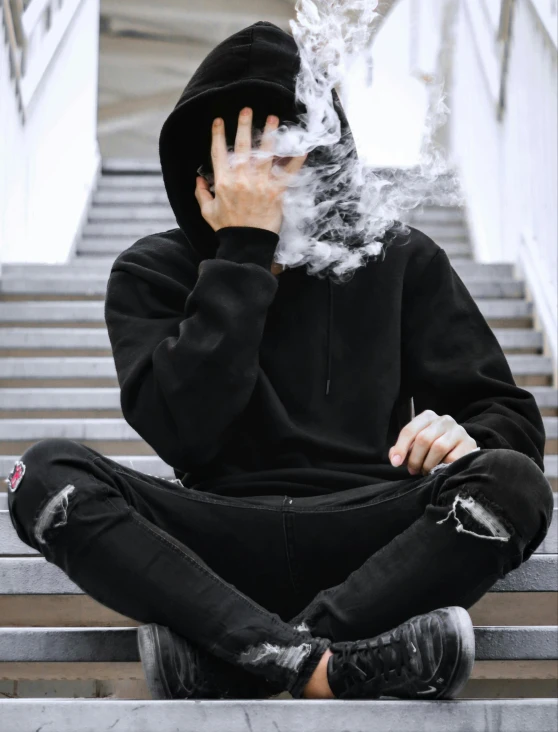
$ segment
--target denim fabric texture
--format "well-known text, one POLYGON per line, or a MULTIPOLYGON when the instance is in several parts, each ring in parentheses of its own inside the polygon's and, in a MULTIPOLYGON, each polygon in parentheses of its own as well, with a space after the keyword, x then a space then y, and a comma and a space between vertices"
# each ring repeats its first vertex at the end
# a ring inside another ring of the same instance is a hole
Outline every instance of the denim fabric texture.
POLYGON ((552 487, 538 466, 524 454, 506 449, 479 449, 428 475, 308 497, 262 496, 231 498, 184 487, 180 482, 154 477, 122 465, 80 443, 66 439, 44 439, 20 456, 26 471, 15 492, 8 490, 9 513, 18 537, 64 571, 77 586, 100 603, 138 622, 163 624, 231 664, 268 679, 274 694, 287 690, 297 699, 330 642, 372 637, 390 629, 414 615, 452 604, 469 608, 500 579, 531 556, 548 531, 553 511, 552 487))

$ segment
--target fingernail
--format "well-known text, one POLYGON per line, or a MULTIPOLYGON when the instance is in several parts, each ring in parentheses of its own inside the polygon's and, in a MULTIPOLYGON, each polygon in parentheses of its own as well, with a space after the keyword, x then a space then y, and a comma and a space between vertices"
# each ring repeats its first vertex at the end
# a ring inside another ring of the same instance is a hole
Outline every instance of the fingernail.
POLYGON ((392 456, 391 463, 392 461, 392 465, 397 466, 399 466, 401 463, 401 456, 396 454, 397 455, 392 456))

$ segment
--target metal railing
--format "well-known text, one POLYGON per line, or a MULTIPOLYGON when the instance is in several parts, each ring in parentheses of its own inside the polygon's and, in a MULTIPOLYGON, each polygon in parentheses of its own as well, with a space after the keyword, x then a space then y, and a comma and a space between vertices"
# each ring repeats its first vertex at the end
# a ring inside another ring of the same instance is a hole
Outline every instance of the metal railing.
POLYGON ((10 63, 10 74, 13 79, 22 121, 25 122, 27 111, 76 13, 83 0, 2 0, 4 34, 7 44, 10 63))

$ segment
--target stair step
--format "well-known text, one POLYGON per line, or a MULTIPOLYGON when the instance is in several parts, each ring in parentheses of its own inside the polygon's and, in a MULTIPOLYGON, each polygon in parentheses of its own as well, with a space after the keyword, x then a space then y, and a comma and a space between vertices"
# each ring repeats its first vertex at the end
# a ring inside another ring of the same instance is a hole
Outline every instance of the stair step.
POLYGON ((61 418, 57 419, 6 419, 0 420, 0 441, 36 441, 47 438, 69 438, 77 441, 90 440, 138 440, 142 439, 134 429, 123 419, 74 419, 61 418))
POLYGON ((104 301, 24 301, 22 302, 0 302, 0 323, 19 322, 72 322, 93 322, 104 323, 104 301))
MULTIPOLYGON (((106 329, 98 327, 85 328, 73 327, 68 328, 30 327, 20 328, 0 327, 0 356, 3 350, 12 349, 26 349, 34 351, 45 351, 35 355, 52 355, 45 352, 74 349, 81 350, 92 349, 110 350, 110 341, 106 329)), ((541 351, 543 346, 543 338, 542 333, 530 329, 498 328, 493 331, 504 352, 512 350, 520 350, 541 351)), ((507 354, 511 355, 523 355, 525 354, 507 354)), ((538 355, 534 353, 525 355, 538 355)))
MULTIPOLYGON (((62 388, 52 387, 35 388, 0 388, 0 410, 27 409, 59 409, 62 417, 64 409, 120 409, 120 388, 62 388)), ((548 408, 558 408, 558 390, 552 387, 540 387, 532 386, 524 389, 534 395, 539 409, 548 408)), ((106 337, 106 333, 99 331, 106 337)))
POLYGON ((406 218, 417 219, 421 219, 425 217, 454 218, 465 219, 466 217, 465 208, 458 206, 425 205, 425 206, 415 208, 409 211, 406 218))
MULTIPOLYGON (((45 594, 86 594, 58 566, 48 562, 41 556, 28 556, 30 557, 0 558, 0 595, 45 594)), ((491 592, 557 592, 556 580, 558 567, 557 554, 535 554, 517 569, 510 572, 491 588, 491 592)), ((535 596, 532 601, 537 602, 535 596)))
MULTIPOLYGON (((145 221, 142 227, 141 222, 133 223, 133 230, 131 224, 120 224, 116 223, 108 225, 102 224, 87 225, 82 239, 77 247, 77 256, 84 254, 91 256, 95 254, 106 255, 110 253, 115 255, 129 247, 142 237, 157 233, 162 233, 177 228, 177 224, 168 222, 156 222, 150 223, 145 221), (120 233, 116 231, 116 227, 130 227, 129 233, 120 233), (102 233, 100 226, 108 228, 106 233, 102 233), (93 235, 92 226, 96 227, 93 235)), ((445 250, 448 255, 463 258, 471 257, 471 248, 469 243, 445 243, 439 239, 437 243, 445 250)))
MULTIPOLYGON (((92 375, 98 371, 108 375, 116 375, 114 368, 109 372, 107 366, 114 363, 111 357, 92 356, 90 357, 62 357, 58 358, 26 357, 12 357, 0 358, 0 378, 8 378, 18 375, 22 376, 40 374, 40 369, 46 378, 52 378, 51 374, 55 374, 58 369, 67 376, 76 376, 84 374, 87 369, 92 375)), ((552 375, 552 359, 546 356, 530 354, 508 354, 506 358, 511 370, 514 375, 544 374, 552 375)))
POLYGON ((97 191, 117 189, 115 190, 137 189, 161 191, 165 192, 165 189, 162 176, 158 175, 146 176, 132 174, 113 176, 102 176, 98 184, 97 191))
POLYGON ((84 228, 84 236, 78 247, 80 251, 84 248, 80 244, 87 242, 91 244, 95 243, 96 238, 103 239, 110 237, 116 241, 122 240, 124 242, 130 239, 143 237, 154 233, 163 232, 176 227, 176 221, 166 216, 160 219, 145 221, 141 220, 125 222, 114 221, 108 222, 100 222, 88 223, 84 228))
MULTIPOLYGON (((137 638, 137 627, 104 627, 91 628, 69 627, 0 628, 0 662, 25 662, 32 658, 36 662, 46 663, 55 661, 112 663, 117 662, 140 662, 137 638)), ((556 655, 555 646, 558 639, 558 627, 533 626, 529 627, 513 626, 478 626, 474 628, 475 634, 475 660, 552 660, 556 655)))
POLYGON ((543 335, 540 331, 536 331, 532 329, 522 328, 493 328, 493 332, 500 345, 502 350, 521 349, 529 349, 542 350, 544 343, 543 335))
MULTIPOLYGON (((62 296, 77 295, 90 297, 95 296, 105 296, 108 277, 93 275, 63 276, 34 276, 5 278, 0 281, 0 294, 11 295, 54 295, 58 294, 62 296)), ((471 294, 475 298, 524 298, 525 291, 524 282, 516 280, 503 280, 494 281, 483 278, 477 279, 465 277, 464 282, 471 294)))
POLYGON ((161 226, 163 227, 153 227, 145 234, 115 238, 113 237, 83 237, 78 246, 76 253, 76 258, 83 256, 92 257, 97 255, 105 257, 110 254, 115 258, 119 254, 131 246, 137 241, 148 234, 163 233, 175 227, 161 226))
MULTIPOLYGON (((55 419, 0 419, 0 441, 38 440, 50 437, 63 437, 78 440, 139 440, 143 439, 128 424, 124 419, 101 418, 97 419, 77 418, 71 419, 62 417, 55 419)), ((555 439, 558 435, 558 417, 542 417, 547 439, 555 439)))
MULTIPOLYGON (((54 418, 15 418, 7 417, 0 420, 0 451, 5 453, 14 451, 20 453, 39 440, 49 438, 67 438, 88 444, 104 454, 112 454, 122 451, 133 450, 133 454, 152 454, 152 450, 123 418, 87 417, 72 418, 64 416, 54 418), (97 448, 93 443, 103 442, 103 448, 97 448)), ((542 417, 546 436, 546 446, 548 450, 558 436, 558 417, 542 417)))
POLYGON ((126 207, 127 211, 132 206, 164 206, 170 210, 170 205, 168 201, 168 197, 165 189, 160 190, 156 190, 140 188, 128 190, 110 187, 103 189, 98 189, 93 196, 93 207, 100 206, 110 206, 115 208, 126 207))
MULTIPOLYGON (((5 264, 2 268, 2 279, 8 280, 13 278, 42 277, 108 276, 115 257, 88 256, 81 254, 65 264, 5 264)), ((484 264, 469 259, 451 258, 452 265, 461 278, 485 279, 490 281, 499 280, 513 280, 514 265, 507 263, 498 263, 484 264)))
POLYGON ((111 409, 120 410, 120 388, 58 388, 0 388, 0 410, 13 410, 17 409, 38 410, 52 409, 60 410, 59 417, 63 417, 65 409, 111 409))
POLYGON ((484 278, 478 279, 462 278, 465 285, 474 299, 492 299, 523 298, 525 295, 525 285, 523 281, 517 280, 500 280, 490 281, 484 278))
POLYGON ((538 405, 540 409, 547 408, 553 408, 558 409, 558 389, 553 386, 530 386, 525 388, 535 396, 538 405))
POLYGON ((100 349, 105 350, 110 349, 110 342, 107 329, 99 328, 53 328, 41 327, 37 328, 28 327, 24 328, 0 328, 0 349, 34 349, 38 350, 81 349, 100 349))
MULTIPOLYGON (((104 323, 104 302, 92 300, 90 301, 44 301, 0 302, 0 323, 21 322, 44 322, 57 321, 96 322, 104 323)), ((533 311, 533 304, 524 300, 499 298, 491 299, 479 298, 476 302, 481 312, 486 319, 531 319, 533 311)))
POLYGON ((466 219, 463 210, 437 211, 427 209, 421 215, 411 212, 407 214, 403 213, 401 218, 406 223, 412 226, 420 229, 426 223, 433 223, 440 226, 467 226, 466 219))
POLYGON ((438 244, 440 241, 451 242, 469 243, 469 236, 465 227, 461 225, 453 224, 442 225, 428 222, 424 222, 419 226, 415 227, 431 238, 438 244))
POLYGON ((0 358, 0 379, 66 379, 70 378, 89 379, 105 378, 116 379, 116 374, 113 357, 73 357, 65 358, 17 357, 9 358, 0 358))
POLYGON ((145 159, 123 158, 104 157, 102 161, 102 173, 103 179, 111 175, 115 175, 120 178, 129 173, 142 174, 147 177, 162 176, 161 166, 159 160, 155 159, 145 159))
POLYGON ((42 698, 38 699, 5 699, 0 702, 1 715, 9 731, 27 732, 47 726, 57 732, 75 732, 85 729, 83 720, 94 720, 94 726, 88 723, 87 730, 112 730, 152 732, 167 732, 174 729, 183 732, 232 732, 284 730, 323 730, 329 732, 372 730, 380 732, 408 729, 412 719, 412 732, 447 732, 458 728, 470 732, 502 731, 509 732, 542 731, 549 732, 555 730, 556 698, 486 699, 465 699, 434 701, 369 701, 288 699, 254 700, 174 700, 170 703, 149 699, 62 699, 42 698))
POLYGON ((89 214, 89 221, 92 223, 102 223, 106 224, 108 228, 112 229, 112 221, 125 222, 132 224, 137 221, 160 221, 169 222, 176 227, 176 221, 172 210, 168 202, 166 205, 120 206, 103 206, 95 204, 91 207, 89 214))
MULTIPOLYGON (((19 294, 32 295, 39 294, 58 295, 105 296, 108 276, 81 276, 67 276, 63 277, 49 276, 14 278, 0 280, 0 294, 19 294)), ((506 291, 506 296, 510 296, 506 291)))
POLYGON ((93 257, 81 256, 75 258, 64 264, 6 264, 2 266, 2 279, 17 278, 21 279, 29 277, 40 278, 82 276, 86 277, 95 276, 108 276, 115 258, 110 256, 103 257, 97 256, 93 257))
MULTIPOLYGON (((110 459, 128 468, 147 474, 173 479, 175 476, 172 468, 165 463, 156 455, 135 455, 131 456, 123 455, 111 455, 110 459)), ((4 486, 1 479, 9 474, 13 466, 15 461, 20 459, 21 454, 16 455, 0 455, 0 504, 0 510, 7 510, 7 493, 1 491, 4 486)))
POLYGON ((514 279, 514 265, 507 263, 481 263, 468 259, 464 260, 457 257, 450 257, 451 265, 462 279, 472 277, 476 279, 487 279, 492 281, 509 280, 514 279))

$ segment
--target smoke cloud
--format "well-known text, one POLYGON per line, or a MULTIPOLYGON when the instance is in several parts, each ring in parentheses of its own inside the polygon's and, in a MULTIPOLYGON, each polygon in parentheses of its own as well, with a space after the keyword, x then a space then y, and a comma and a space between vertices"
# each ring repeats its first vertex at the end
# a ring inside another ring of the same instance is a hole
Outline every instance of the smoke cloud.
MULTIPOLYGON (((296 100, 304 105, 307 112, 300 115, 297 123, 287 121, 271 134, 275 135, 274 155, 284 157, 309 154, 305 164, 288 186, 283 199, 284 217, 274 260, 286 267, 306 266, 309 274, 346 280, 372 257, 378 257, 392 233, 405 235, 411 233, 404 223, 410 211, 426 203, 452 205, 462 203, 457 179, 448 169, 442 154, 433 144, 435 130, 446 121, 448 110, 443 100, 443 82, 432 85, 429 111, 426 121, 419 164, 411 169, 374 170, 360 161, 351 141, 342 138, 340 121, 334 106, 332 91, 351 80, 351 68, 364 55, 366 63, 371 67, 371 42, 377 20, 377 0, 296 0, 296 19, 290 21, 291 32, 299 50, 301 63, 296 82, 296 100)), ((362 82, 361 94, 366 94, 371 78, 362 82)), ((234 166, 234 153, 228 153, 234 166)))

